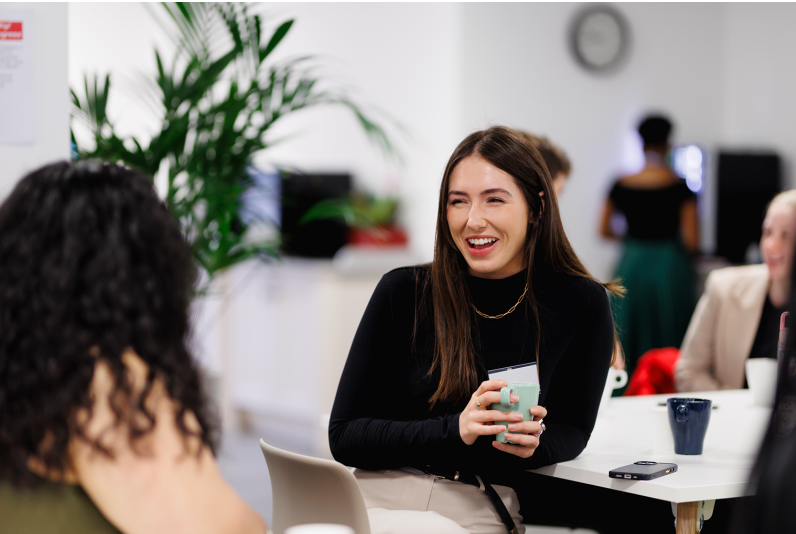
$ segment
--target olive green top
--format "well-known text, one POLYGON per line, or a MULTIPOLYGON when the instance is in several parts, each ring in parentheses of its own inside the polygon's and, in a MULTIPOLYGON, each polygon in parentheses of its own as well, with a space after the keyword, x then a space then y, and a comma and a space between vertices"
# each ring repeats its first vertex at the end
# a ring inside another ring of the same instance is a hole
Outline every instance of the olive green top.
POLYGON ((12 486, 6 481, 0 481, 0 534, 118 534, 119 532, 98 510, 80 486, 46 481, 34 489, 19 489, 12 486))

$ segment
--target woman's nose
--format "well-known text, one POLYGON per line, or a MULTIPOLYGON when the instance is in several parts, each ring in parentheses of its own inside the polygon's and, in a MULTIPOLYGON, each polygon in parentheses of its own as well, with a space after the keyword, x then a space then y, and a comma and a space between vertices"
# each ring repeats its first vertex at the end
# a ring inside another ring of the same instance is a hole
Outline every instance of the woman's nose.
POLYGON ((471 209, 469 214, 468 221, 468 225, 471 229, 476 230, 482 229, 486 227, 487 223, 482 209, 475 205, 471 209))

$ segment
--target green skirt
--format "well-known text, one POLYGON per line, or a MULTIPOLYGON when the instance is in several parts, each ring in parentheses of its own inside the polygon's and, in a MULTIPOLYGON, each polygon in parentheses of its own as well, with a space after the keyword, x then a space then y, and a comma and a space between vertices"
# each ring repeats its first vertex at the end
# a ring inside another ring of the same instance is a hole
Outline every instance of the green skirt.
POLYGON ((680 347, 691 318, 696 302, 694 272, 689 257, 678 240, 652 241, 627 239, 624 244, 624 251, 615 272, 627 292, 624 298, 612 298, 612 305, 616 326, 625 355, 627 371, 631 374, 639 357, 652 348, 680 347))

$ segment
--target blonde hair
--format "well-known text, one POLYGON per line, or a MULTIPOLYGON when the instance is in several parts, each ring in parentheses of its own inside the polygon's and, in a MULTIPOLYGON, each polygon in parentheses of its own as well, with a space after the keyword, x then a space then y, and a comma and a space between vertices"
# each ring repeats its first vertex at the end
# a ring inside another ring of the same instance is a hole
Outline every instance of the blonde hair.
POLYGON ((780 204, 788 206, 796 210, 796 189, 791 189, 779 193, 772 199, 767 208, 766 213, 774 204, 780 205, 780 204))

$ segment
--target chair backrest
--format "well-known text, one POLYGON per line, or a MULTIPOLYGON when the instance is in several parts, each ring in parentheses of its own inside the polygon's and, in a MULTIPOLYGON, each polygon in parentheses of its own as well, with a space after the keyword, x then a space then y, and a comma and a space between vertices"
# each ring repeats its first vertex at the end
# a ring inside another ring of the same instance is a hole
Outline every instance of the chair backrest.
POLYGON ((305 456, 276 448, 267 444, 261 438, 260 445, 268 466, 272 486, 273 504, 272 530, 274 534, 283 534, 285 529, 295 525, 314 523, 330 523, 346 525, 354 529, 357 534, 371 534, 366 507, 356 479, 349 469, 335 461, 305 456))

